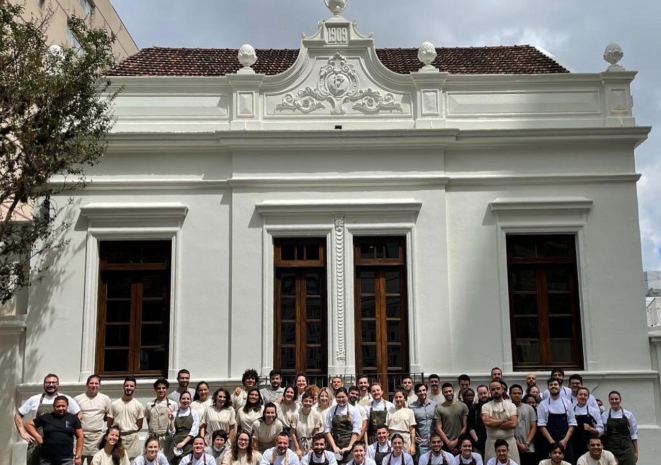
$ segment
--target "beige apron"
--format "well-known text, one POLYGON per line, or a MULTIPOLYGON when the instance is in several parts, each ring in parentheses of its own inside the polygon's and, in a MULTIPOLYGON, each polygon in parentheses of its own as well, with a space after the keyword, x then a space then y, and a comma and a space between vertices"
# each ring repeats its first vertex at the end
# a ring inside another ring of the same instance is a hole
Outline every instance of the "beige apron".
POLYGON ((170 399, 166 398, 167 404, 164 406, 158 403, 157 399, 154 399, 154 404, 150 410, 149 433, 158 435, 159 439, 159 452, 166 454, 169 452, 172 441, 172 437, 168 434, 169 421, 169 415, 166 409, 170 408, 170 399))

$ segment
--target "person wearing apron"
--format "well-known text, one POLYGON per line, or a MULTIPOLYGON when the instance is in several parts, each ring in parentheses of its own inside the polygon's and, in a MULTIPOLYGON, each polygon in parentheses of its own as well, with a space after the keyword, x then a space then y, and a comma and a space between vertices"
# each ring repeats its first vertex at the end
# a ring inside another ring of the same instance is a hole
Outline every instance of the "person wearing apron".
POLYGON ((376 434, 377 428, 382 425, 385 425, 388 412, 395 410, 395 406, 391 403, 382 398, 383 394, 381 385, 378 383, 373 383, 370 387, 370 389, 373 400, 366 406, 368 418, 368 426, 367 437, 368 444, 372 444, 377 441, 376 434))
MULTIPOLYGON (((191 446, 191 451, 182 457, 179 463, 182 465, 216 465, 215 459, 204 451, 205 445, 204 437, 198 436, 193 439, 191 446)), ((198 413, 193 410, 191 409, 193 413, 198 413)))
POLYGON ((580 387, 577 392, 576 397, 576 404, 574 407, 574 413, 577 424, 577 426, 571 438, 573 446, 574 457, 577 459, 589 451, 589 439, 595 435, 602 436, 604 429, 599 410, 589 405, 588 400, 590 397, 589 390, 584 387, 580 387))
POLYGON ((418 458, 418 465, 452 465, 456 462, 454 456, 448 452, 442 450, 443 441, 441 437, 438 433, 435 432, 430 435, 430 450, 418 458))
POLYGON ((605 438, 604 448, 612 453, 615 457, 620 465, 635 465, 638 457, 638 430, 636 420, 632 413, 621 408, 621 397, 620 393, 616 391, 612 391, 609 395, 609 402, 612 408, 602 414, 602 420, 604 424, 605 432, 604 436, 605 438))
POLYGON ((391 439, 393 451, 389 454, 383 459, 382 465, 413 465, 413 460, 411 455, 403 451, 404 442, 402 436, 396 433, 391 439))
POLYGON ((105 417, 109 411, 111 402, 108 396, 99 392, 100 384, 100 378, 96 375, 92 375, 88 377, 86 384, 86 392, 75 397, 74 399, 81 409, 82 416, 81 420, 84 436, 84 443, 82 455, 82 463, 91 462, 92 458, 99 450, 99 445, 104 435, 103 430, 105 423, 105 417))
POLYGON ((387 426, 382 424, 377 427, 376 434, 377 441, 370 445, 367 450, 367 457, 373 459, 377 465, 382 465, 383 458, 392 452, 392 447, 389 438, 390 435, 387 426))
MULTIPOLYGON (((20 437, 28 443, 27 458, 27 465, 38 465, 40 453, 38 444, 29 434, 24 427, 23 417, 33 412, 35 418, 52 412, 54 399, 58 396, 59 380, 58 376, 54 374, 49 374, 44 378, 43 385, 44 393, 34 395, 29 398, 18 408, 14 418, 15 424, 20 437)), ((75 415, 79 414, 80 410, 79 406, 73 399, 66 396, 69 399, 68 412, 75 415)))
POLYGON ((542 442, 542 449, 540 452, 540 457, 548 457, 551 443, 561 443, 565 448, 565 460, 570 463, 575 463, 573 448, 571 437, 577 425, 571 400, 564 398, 560 395, 560 382, 556 379, 549 379, 548 384, 548 389, 550 393, 550 397, 542 401, 538 407, 538 426, 542 435, 547 440, 542 442))
POLYGON ((304 454, 300 461, 301 465, 337 465, 337 461, 334 453, 326 450, 327 446, 325 435, 322 433, 318 433, 313 436, 311 449, 308 453, 304 454))
POLYGON ((171 447, 171 452, 168 458, 171 464, 178 465, 183 458, 190 455, 193 448, 194 439, 198 436, 200 423, 198 413, 190 408, 192 397, 190 393, 186 391, 180 394, 179 409, 174 417, 171 421, 169 431, 173 437, 171 447))
POLYGON ((304 392, 302 399, 302 407, 294 416, 292 420, 292 435, 294 450, 301 460, 312 448, 312 438, 323 428, 323 421, 321 415, 317 412, 312 410, 312 406, 314 402, 313 395, 309 392, 304 392))
POLYGON ((324 431, 331 448, 340 459, 337 464, 342 464, 348 462, 351 458, 351 449, 354 443, 358 438, 362 429, 362 422, 359 411, 354 407, 348 404, 348 391, 343 387, 339 387, 336 392, 336 399, 337 405, 328 412, 324 431))
POLYGON ((159 452, 166 454, 170 452, 172 439, 168 431, 171 420, 178 409, 178 404, 167 397, 167 393, 169 386, 169 382, 164 379, 158 379, 154 384, 154 389, 156 393, 156 397, 153 401, 148 403, 145 410, 145 414, 148 424, 148 432, 159 437, 159 452))

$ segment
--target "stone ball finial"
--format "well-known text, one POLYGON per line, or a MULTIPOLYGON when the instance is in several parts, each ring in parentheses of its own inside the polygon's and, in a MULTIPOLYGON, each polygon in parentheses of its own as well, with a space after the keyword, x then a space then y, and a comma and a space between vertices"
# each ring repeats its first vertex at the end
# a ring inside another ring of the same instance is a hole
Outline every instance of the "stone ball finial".
POLYGON ((323 0, 328 9, 336 16, 340 16, 346 7, 349 0, 323 0))
POLYGON ((254 65, 258 58, 255 50, 250 44, 245 44, 240 47, 238 54, 238 60, 243 67, 243 69, 239 71, 248 72, 252 71, 251 67, 254 65))
POLYGON ((615 43, 610 43, 606 48, 603 56, 604 60, 610 64, 608 71, 624 70, 624 68, 617 63, 623 58, 624 54, 622 48, 619 44, 615 43))
POLYGON ((426 70, 436 70, 436 68, 430 64, 436 59, 437 55, 435 46, 429 42, 424 42, 419 48, 418 54, 418 58, 425 66, 421 69, 426 70))

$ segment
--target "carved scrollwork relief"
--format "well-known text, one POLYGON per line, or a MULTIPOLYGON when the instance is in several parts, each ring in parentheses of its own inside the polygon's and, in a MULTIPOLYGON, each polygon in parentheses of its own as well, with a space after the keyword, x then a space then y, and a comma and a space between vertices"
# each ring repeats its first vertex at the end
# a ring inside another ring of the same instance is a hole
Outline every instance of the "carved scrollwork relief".
POLYGON ((309 87, 299 91, 295 94, 289 93, 284 96, 282 102, 276 106, 275 110, 280 112, 285 110, 300 111, 305 114, 311 113, 317 110, 326 108, 325 102, 331 105, 331 115, 342 115, 346 113, 344 107, 345 103, 355 102, 352 108, 363 113, 373 114, 383 111, 393 111, 404 112, 401 104, 396 101, 394 95, 390 93, 383 94, 379 91, 369 88, 365 90, 359 90, 359 79, 353 65, 348 63, 345 57, 338 53, 329 59, 327 64, 320 69, 318 81, 316 90, 309 87))
POLYGON ((337 215, 334 217, 335 253, 336 294, 337 315, 338 341, 336 356, 338 361, 346 361, 345 334, 345 286, 344 263, 345 220, 345 215, 337 215))

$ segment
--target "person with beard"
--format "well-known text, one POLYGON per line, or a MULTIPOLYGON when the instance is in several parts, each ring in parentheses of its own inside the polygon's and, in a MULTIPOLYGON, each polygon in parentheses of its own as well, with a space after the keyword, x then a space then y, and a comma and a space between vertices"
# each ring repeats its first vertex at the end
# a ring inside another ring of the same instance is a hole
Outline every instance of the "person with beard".
POLYGON ((363 406, 359 404, 360 394, 360 388, 356 386, 351 386, 348 391, 349 395, 349 404, 357 408, 360 413, 362 423, 362 427, 361 432, 357 441, 365 443, 364 435, 365 436, 367 428, 367 415, 366 410, 363 406))
POLYGON ((445 383, 442 387, 442 393, 446 400, 445 402, 436 406, 434 416, 436 423, 436 432, 443 438, 444 449, 454 454, 458 453, 458 437, 466 433, 467 425, 468 408, 463 402, 459 402, 454 396, 454 389, 450 383, 445 383))
POLYGON ((84 442, 82 456, 83 463, 91 461, 92 457, 98 452, 98 446, 101 440, 104 436, 103 431, 106 416, 109 411, 111 401, 108 396, 99 392, 100 384, 100 379, 98 375, 92 375, 88 377, 86 384, 87 389, 85 393, 78 395, 74 399, 79 406, 82 414, 81 420, 84 436, 84 442))
POLYGON ((564 448, 560 443, 555 443, 550 446, 549 458, 539 462, 539 465, 570 465, 568 462, 564 461, 564 448))
POLYGON ((502 371, 499 367, 496 367, 492 368, 490 373, 491 375, 491 381, 502 381, 503 379, 503 375, 502 371))
POLYGON ((195 390, 189 387, 190 379, 190 372, 186 369, 180 369, 177 375, 177 379, 178 385, 177 389, 172 392, 168 395, 168 398, 173 401, 178 402, 180 397, 183 392, 188 392, 191 394, 191 398, 194 398, 195 394, 195 390))
POLYGON ((428 395, 428 399, 437 403, 441 403, 445 401, 440 388, 441 382, 440 384, 440 379, 439 375, 435 374, 431 374, 428 378, 429 388, 428 395))
POLYGON ((168 432, 168 428, 172 415, 174 415, 178 409, 178 403, 168 398, 167 394, 170 384, 166 379, 160 378, 155 381, 153 385, 156 396, 154 400, 147 403, 145 410, 145 417, 148 423, 148 433, 155 435, 159 438, 160 447, 159 450, 163 453, 169 453, 172 439, 168 432))
POLYGON ((241 383, 242 381, 242 387, 236 387, 231 397, 232 405, 237 412, 245 405, 248 392, 256 386, 259 376, 256 370, 252 369, 248 369, 243 373, 241 383))
POLYGON ((487 434, 486 429, 481 417, 482 409, 483 405, 489 401, 489 391, 487 385, 479 385, 476 390, 477 392, 478 402, 473 404, 470 408, 467 420, 467 428, 468 434, 472 440, 475 449, 481 453, 484 453, 487 434))
POLYGON ((579 387, 576 396, 576 403, 574 406, 574 413, 577 424, 577 426, 572 437, 573 448, 575 457, 580 457, 589 451, 589 439, 595 435, 599 436, 603 435, 604 429, 599 409, 589 405, 589 399, 591 396, 588 389, 584 387, 579 387))
POLYGON ((127 452, 129 459, 132 460, 141 453, 138 437, 138 433, 142 428, 144 417, 144 407, 138 400, 133 397, 137 384, 135 377, 128 377, 124 379, 123 388, 124 393, 122 397, 112 402, 107 417, 107 424, 108 428, 115 424, 119 426, 121 433, 122 441, 127 452))
POLYGON ((514 384, 510 389, 511 400, 517 408, 517 426, 515 430, 515 438, 521 462, 521 465, 537 465, 539 461, 538 457, 535 451, 534 439, 537 432, 537 418, 535 410, 529 405, 522 402, 523 390, 522 386, 514 384))
POLYGON ((485 461, 492 459, 497 452, 497 444, 505 443, 507 447, 507 455, 512 457, 515 462, 519 463, 519 456, 514 435, 515 429, 518 423, 517 410, 516 406, 511 402, 503 398, 503 388, 500 380, 490 382, 490 388, 492 400, 483 405, 482 410, 482 419, 487 429, 487 438, 485 446, 485 461))
POLYGON ((502 439, 498 439, 495 443, 495 457, 492 457, 487 463, 487 465, 519 465, 516 461, 510 458, 509 452, 509 446, 508 442, 502 439))
MULTIPOLYGON (((340 388, 344 387, 344 382, 341 376, 333 376, 331 379, 331 386, 333 397, 334 400, 335 398, 337 394, 337 393, 340 388)), ((333 400, 333 406, 335 403, 333 400)))
MULTIPOLYGON (((43 385, 44 392, 30 397, 18 408, 17 412, 14 416, 14 422, 20 437, 28 443, 27 460, 28 465, 39 465, 39 445, 35 440, 25 429, 23 419, 27 414, 33 414, 35 419, 45 414, 50 414, 53 410, 54 399, 60 395, 58 392, 59 384, 59 379, 57 375, 50 373, 44 378, 43 385)), ((65 395, 68 400, 68 413, 75 415, 80 415, 80 408, 73 398, 65 395)))
POLYGON ((359 396, 358 404, 364 407, 370 402, 372 401, 372 397, 369 391, 369 385, 370 387, 369 378, 367 375, 360 375, 357 380, 357 385, 360 390, 360 398, 359 396))
POLYGON ((274 403, 283 396, 284 389, 281 385, 282 379, 282 375, 281 371, 275 369, 270 371, 269 376, 269 386, 260 390, 260 393, 264 404, 270 403, 274 403))
POLYGON ((299 460, 295 453, 288 448, 289 444, 289 439, 287 433, 284 432, 280 432, 277 437, 275 447, 269 448, 263 454, 259 465, 299 465, 299 460))
POLYGON ((537 378, 535 373, 528 373, 526 376, 526 393, 529 392, 530 388, 531 388, 537 384, 537 378))
POLYGON ((430 450, 418 457, 418 465, 456 465, 456 458, 451 454, 442 450, 443 441, 440 435, 436 433, 433 433, 430 438, 429 442, 430 446, 430 450))
POLYGON ((312 439, 312 450, 305 454, 300 461, 301 465, 319 464, 326 465, 337 465, 337 460, 334 453, 326 450, 327 446, 325 435, 322 433, 316 433, 312 439))
MULTIPOLYGON (((557 368, 551 371, 551 379, 554 379, 558 381, 561 387, 559 393, 560 397, 561 397, 571 400, 572 396, 572 392, 570 388, 563 385, 565 374, 564 370, 557 368)), ((550 396, 550 389, 547 388, 541 395, 542 400, 547 400, 550 396)))
POLYGON ((567 462, 574 463, 573 446, 571 442, 571 437, 577 424, 571 400, 561 395, 561 381, 556 378, 550 378, 547 383, 549 393, 549 397, 540 403, 537 408, 538 426, 542 435, 547 440, 542 442, 542 450, 539 451, 542 456, 548 455, 550 444, 558 442, 565 448, 565 457, 567 462))
POLYGON ((458 381, 457 389, 455 392, 456 398, 463 402, 463 395, 464 391, 470 388, 471 380, 469 376, 465 374, 463 374, 458 377, 457 381, 458 381))
MULTIPOLYGON (((217 465, 213 456, 209 454, 205 453, 205 441, 202 436, 198 436, 193 439, 192 451, 184 456, 179 463, 182 465, 217 465)), ((183 395, 188 393, 181 393, 183 395)))
POLYGON ((578 459, 577 465, 619 465, 623 462, 618 462, 614 454, 609 451, 603 449, 602 439, 598 437, 592 437, 589 442, 589 451, 578 459))
POLYGON ((213 431, 211 438, 211 444, 205 448, 205 453, 214 457, 216 464, 220 465, 222 463, 223 459, 229 448, 227 444, 228 438, 227 432, 221 429, 213 431))
POLYGON ((370 387, 371 394, 373 399, 366 407, 368 419, 368 432, 367 443, 371 444, 377 441, 376 435, 377 429, 380 425, 385 425, 387 414, 395 410, 395 406, 390 402, 383 398, 383 392, 381 384, 374 382, 370 387))
MULTIPOLYGON (((115 426, 108 429, 102 437, 101 441, 96 444, 97 451, 93 456, 91 460, 92 465, 129 465, 129 460, 121 440, 119 428, 115 426)), ((148 440, 145 442, 148 444, 148 440)))
POLYGON ((415 396, 413 379, 409 376, 407 376, 402 379, 401 389, 405 391, 405 405, 407 408, 409 404, 417 400, 416 394, 415 396))
POLYGON ((375 461, 377 465, 381 465, 385 456, 392 452, 392 446, 389 439, 390 435, 387 425, 379 425, 376 430, 376 441, 368 447, 366 454, 367 456, 375 461))
POLYGON ((42 415, 25 423, 24 427, 40 446, 39 465, 82 465, 81 457, 83 446, 83 432, 79 417, 67 412, 69 400, 64 396, 57 396, 54 400, 51 413, 42 415), (76 439, 75 457, 73 454, 74 445, 74 435, 76 439), (42 428, 41 433, 36 428, 42 428))
POLYGON ((352 453, 353 459, 347 465, 376 465, 376 462, 372 459, 366 456, 366 449, 364 443, 356 442, 352 448, 352 453))
POLYGON ((408 406, 413 412, 416 424, 415 427, 415 437, 416 457, 420 458, 424 454, 430 450, 429 441, 431 436, 434 431, 434 413, 437 403, 427 399, 427 386, 424 384, 416 384, 415 389, 417 400, 408 406))

